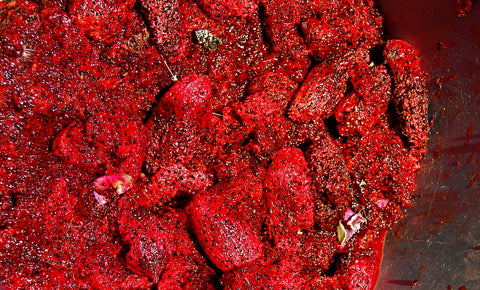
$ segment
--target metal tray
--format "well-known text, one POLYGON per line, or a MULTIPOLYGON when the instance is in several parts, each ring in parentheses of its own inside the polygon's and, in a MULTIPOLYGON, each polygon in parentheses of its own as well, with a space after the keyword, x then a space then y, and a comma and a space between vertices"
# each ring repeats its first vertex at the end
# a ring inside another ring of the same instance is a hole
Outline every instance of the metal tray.
POLYGON ((424 68, 429 74, 428 83, 430 98, 430 114, 434 119, 427 155, 417 178, 417 197, 416 204, 406 210, 406 217, 395 227, 387 235, 380 275, 375 289, 403 290, 408 289, 480 289, 480 78, 480 3, 474 3, 472 12, 461 19, 455 16, 456 0, 380 0, 379 4, 385 16, 385 27, 389 38, 398 38, 406 40, 416 47, 424 61, 424 68))

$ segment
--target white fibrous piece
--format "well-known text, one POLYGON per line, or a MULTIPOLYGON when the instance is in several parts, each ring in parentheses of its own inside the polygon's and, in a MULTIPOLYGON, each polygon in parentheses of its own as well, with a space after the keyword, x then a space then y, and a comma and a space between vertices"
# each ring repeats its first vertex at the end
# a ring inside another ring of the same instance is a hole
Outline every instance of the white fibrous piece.
POLYGON ((96 200, 99 204, 100 205, 105 205, 103 204, 107 203, 107 198, 106 200, 105 196, 101 195, 94 191, 94 196, 96 200))
POLYGON ((348 221, 354 214, 355 216, 355 212, 353 212, 353 210, 349 208, 347 208, 347 210, 345 212, 344 217, 344 221, 348 221))
POLYGON ((337 228, 337 237, 340 243, 341 248, 345 247, 346 243, 352 238, 354 234, 360 230, 361 224, 368 221, 360 214, 354 213, 349 207, 345 213, 344 218, 343 222, 341 220, 337 228), (346 221, 346 225, 342 223, 346 221))
POLYGON ((352 235, 360 229, 361 224, 366 222, 367 220, 360 214, 354 214, 347 222, 347 226, 349 226, 352 230, 353 231, 352 235))

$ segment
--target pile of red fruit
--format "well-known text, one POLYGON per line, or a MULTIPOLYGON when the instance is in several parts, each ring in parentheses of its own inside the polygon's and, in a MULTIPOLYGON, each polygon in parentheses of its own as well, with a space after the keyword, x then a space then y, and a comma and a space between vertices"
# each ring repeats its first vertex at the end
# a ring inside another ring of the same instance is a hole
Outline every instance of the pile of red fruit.
POLYGON ((239 0, 3 0, 0 6, 0 209, 0 288, 90 289, 372 289, 377 276, 384 234, 401 216, 401 207, 411 205, 415 173, 425 152, 428 133, 426 81, 416 50, 402 40, 385 40, 380 12, 372 0, 239 0))

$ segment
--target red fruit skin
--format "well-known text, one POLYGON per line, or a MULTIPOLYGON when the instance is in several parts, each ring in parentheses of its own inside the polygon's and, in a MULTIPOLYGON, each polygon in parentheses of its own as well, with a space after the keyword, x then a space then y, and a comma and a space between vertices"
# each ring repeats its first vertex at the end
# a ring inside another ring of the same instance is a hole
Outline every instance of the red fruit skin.
POLYGON ((194 231, 199 242, 210 260, 219 268, 223 271, 228 271, 240 266, 244 265, 261 257, 263 253, 262 248, 262 244, 259 238, 253 231, 247 222, 242 219, 239 213, 234 212, 223 204, 216 196, 208 193, 197 194, 192 202, 187 208, 194 231))

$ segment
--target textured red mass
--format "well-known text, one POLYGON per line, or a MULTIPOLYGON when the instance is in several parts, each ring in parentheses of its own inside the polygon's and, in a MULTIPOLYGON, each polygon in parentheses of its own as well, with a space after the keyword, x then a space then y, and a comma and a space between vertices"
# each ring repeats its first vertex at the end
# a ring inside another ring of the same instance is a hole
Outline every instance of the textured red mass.
POLYGON ((302 85, 297 92, 289 109, 289 115, 294 121, 303 122, 308 122, 314 119, 321 120, 330 116, 336 106, 344 96, 347 86, 348 76, 342 62, 333 61, 335 62, 324 62, 314 67, 310 72, 302 85))
POLYGON ((456 8, 455 15, 458 17, 464 17, 468 15, 471 11, 473 7, 473 2, 475 1, 469 0, 457 0, 456 3, 456 8))
POLYGON ((273 50, 279 53, 279 68, 285 70, 287 74, 291 76, 293 80, 298 81, 302 80, 308 72, 308 68, 310 65, 310 60, 308 57, 308 51, 303 39, 300 35, 298 27, 301 21, 301 14, 305 13, 303 9, 305 5, 304 1, 284 1, 266 0, 261 2, 265 10, 265 14, 266 32, 270 39, 273 50))
POLYGON ((312 9, 313 15, 306 21, 302 22, 302 30, 305 35, 305 40, 313 55, 321 59, 326 59, 344 54, 348 50, 360 48, 370 49, 381 43, 382 23, 382 18, 374 6, 375 5, 373 1, 358 0, 354 1, 345 0, 343 1, 312 1, 312 9))
POLYGON ((207 255, 214 264, 224 272, 243 265, 261 257, 262 255, 262 244, 259 237, 255 233, 246 221, 242 218, 241 213, 234 212, 221 201, 218 197, 216 192, 211 193, 197 194, 192 202, 187 209, 192 220, 194 232, 207 255))
POLYGON ((162 97, 161 102, 165 109, 169 111, 173 111, 173 113, 177 119, 184 119, 182 118, 190 119, 199 124, 205 124, 211 116, 211 94, 210 81, 206 76, 190 75, 183 78, 178 82, 162 97))
POLYGON ((341 145, 327 134, 324 135, 316 140, 315 140, 307 152, 307 159, 312 172, 312 178, 315 191, 315 198, 321 200, 323 195, 335 204, 349 205, 349 204, 353 199, 354 192, 352 186, 352 182, 350 174, 347 169, 345 160, 342 151, 341 145))
POLYGON ((219 20, 225 17, 236 16, 244 18, 253 16, 255 13, 257 8, 255 2, 251 0, 240 0, 236 1, 216 0, 200 0, 199 2, 210 15, 214 18, 219 20))
POLYGON ((228 273, 222 277, 222 281, 225 286, 225 289, 250 289, 254 288, 289 289, 307 289, 305 278, 300 274, 292 269, 288 260, 284 260, 279 263, 273 265, 269 264, 252 263, 247 266, 237 269, 228 273))
POLYGON ((156 213, 139 210, 120 216, 119 221, 119 231, 122 238, 129 246, 129 250, 126 254, 126 262, 128 268, 139 275, 145 275, 160 286, 187 289, 212 288, 212 282, 213 270, 207 266, 204 258, 199 253, 190 239, 187 229, 187 218, 185 214, 177 211, 163 212, 160 218, 156 213))
POLYGON ((114 41, 112 38, 120 36, 118 34, 123 33, 123 29, 132 19, 132 13, 125 13, 125 11, 131 11, 135 2, 131 0, 120 1, 104 0, 76 0, 68 2, 68 9, 69 13, 72 17, 73 21, 85 30, 87 37, 110 44, 114 41))
MULTIPOLYGON (((402 216, 402 207, 412 204, 415 173, 425 152, 428 135, 426 77, 416 50, 403 40, 386 40, 382 30, 382 17, 372 0, 286 1, 162 0, 18 0, 0 2, 0 244, 0 288, 20 289, 373 289, 378 272, 383 236, 402 216)), ((459 1, 467 12, 469 1, 459 1)))
POLYGON ((92 116, 85 122, 80 124, 75 122, 70 124, 58 134, 54 141, 53 146, 54 154, 70 162, 70 163, 88 168, 95 169, 101 167, 106 168, 107 174, 120 173, 125 173, 137 178, 140 174, 141 167, 144 160, 144 149, 146 141, 144 134, 143 124, 138 120, 136 120, 122 111, 100 112, 92 116))
POLYGON ((142 0, 140 2, 144 10, 149 23, 154 35, 154 40, 158 48, 165 56, 170 61, 176 61, 183 57, 186 49, 186 44, 188 36, 185 30, 183 13, 180 9, 180 1, 149 0, 142 0))
POLYGON ((395 107, 398 113, 403 135, 407 138, 414 154, 422 156, 425 152, 429 129, 428 120, 428 96, 425 83, 426 73, 421 69, 418 53, 410 44, 402 40, 391 40, 386 43, 384 54, 386 63, 392 72, 393 76, 395 107))
POLYGON ((147 147, 146 168, 149 173, 153 174, 163 166, 171 166, 176 163, 181 164, 191 170, 198 171, 194 168, 203 168, 208 156, 212 157, 214 148, 209 144, 205 142, 208 134, 208 132, 205 127, 209 124, 212 116, 210 82, 205 76, 191 75, 183 78, 172 87, 163 97, 153 113, 153 117, 147 124, 149 130, 150 136, 147 147))
POLYGON ((392 129, 386 128, 385 120, 382 123, 372 129, 367 136, 352 138, 344 144, 343 154, 346 161, 346 167, 353 178, 355 183, 359 184, 362 183, 360 193, 360 201, 365 204, 377 202, 380 199, 387 199, 405 205, 409 205, 412 201, 412 194, 415 187, 413 168, 417 167, 417 161, 415 157, 409 154, 400 137, 393 134, 392 129))
POLYGON ((357 135, 365 135, 371 127, 378 121, 388 108, 388 102, 392 99, 391 88, 391 81, 388 75, 387 70, 384 66, 375 66, 371 68, 364 62, 359 62, 360 69, 356 69, 351 81, 355 91, 349 93, 338 105, 335 109, 335 117, 338 123, 337 127, 340 135, 344 136, 357 135))
POLYGON ((285 111, 296 87, 296 84, 290 80, 283 74, 276 74, 268 72, 253 80, 255 81, 249 89, 250 93, 243 102, 234 104, 236 114, 239 116, 245 126, 250 137, 246 146, 265 166, 268 163, 273 153, 285 146, 291 138, 295 129, 295 124, 284 116, 285 111))
POLYGON ((294 147, 286 147, 276 152, 270 165, 267 170, 265 181, 267 207, 269 213, 267 217, 267 223, 270 235, 274 238, 276 247, 286 250, 296 250, 299 246, 298 236, 300 235, 302 230, 310 229, 313 225, 314 221, 314 206, 313 195, 311 189, 311 181, 306 161, 301 150, 294 147))

